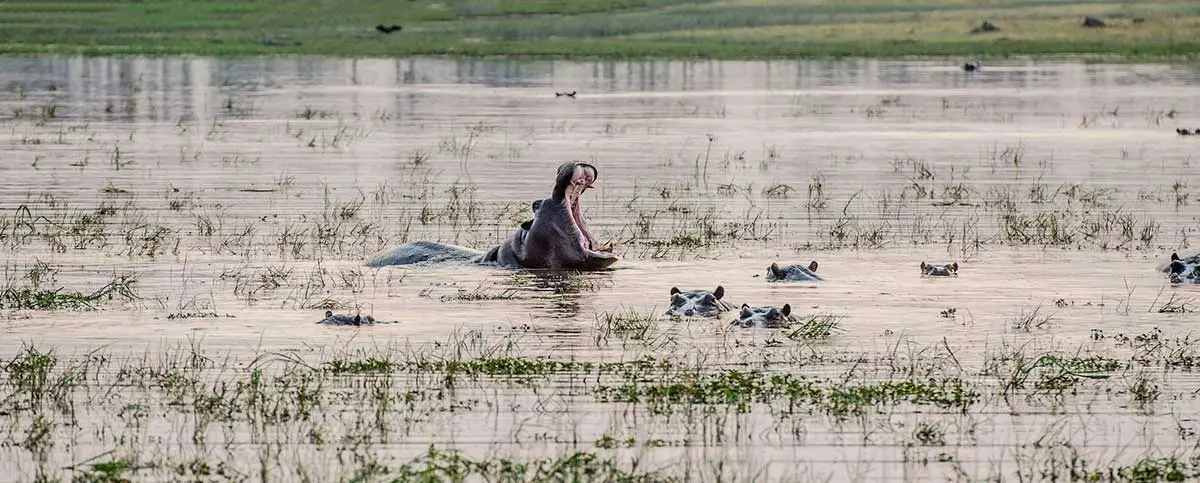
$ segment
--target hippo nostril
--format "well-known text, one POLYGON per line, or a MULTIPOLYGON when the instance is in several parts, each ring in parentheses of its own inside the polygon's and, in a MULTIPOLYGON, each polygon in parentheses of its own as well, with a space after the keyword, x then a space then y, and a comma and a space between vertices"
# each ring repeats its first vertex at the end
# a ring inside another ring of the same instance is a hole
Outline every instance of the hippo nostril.
POLYGON ((693 316, 694 314, 694 310, 689 309, 685 311, 685 315, 688 316, 693 316))

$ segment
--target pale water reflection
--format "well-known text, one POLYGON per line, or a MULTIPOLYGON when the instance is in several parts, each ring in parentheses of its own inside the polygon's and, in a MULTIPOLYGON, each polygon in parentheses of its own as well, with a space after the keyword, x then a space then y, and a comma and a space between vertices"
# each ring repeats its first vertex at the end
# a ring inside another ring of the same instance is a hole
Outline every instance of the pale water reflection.
MULTIPOLYGON (((119 273, 135 273, 138 301, 100 301, 98 311, 1 309, 0 356, 11 362, 27 343, 76 361, 97 347, 121 364, 168 364, 163 352, 208 350, 196 380, 247 379, 251 366, 268 372, 372 354, 411 360, 516 356, 613 362, 648 356, 717 369, 760 369, 833 381, 954 380, 975 384, 981 399, 964 407, 880 402, 846 420, 785 404, 677 403, 672 416, 604 392, 625 382, 644 389, 692 375, 557 372, 531 383, 488 377, 450 382, 430 373, 327 381, 319 418, 266 423, 251 415, 201 411, 195 390, 129 381, 153 372, 96 368, 93 386, 70 397, 81 410, 71 415, 17 404, 27 387, 12 375, 0 389, 0 415, 11 420, 0 460, 6 482, 73 475, 67 466, 106 452, 169 464, 195 460, 272 480, 378 478, 371 461, 395 469, 433 444, 455 446, 476 456, 555 456, 578 449, 694 478, 884 480, 1046 477, 1046 471, 1069 471, 1069 455, 1085 455, 1089 471, 1134 464, 1141 455, 1195 457, 1196 416, 1191 338, 1197 287, 1171 287, 1156 267, 1195 241, 1200 222, 1195 139, 1176 136, 1175 127, 1200 128, 1199 71, 1192 65, 1113 65, 1009 61, 967 74, 954 63, 867 61, 716 62, 541 62, 287 58, 254 60, 24 57, 0 59, 0 236, 8 286, 93 291, 119 273), (368 269, 365 258, 404 241, 433 240, 486 249, 527 218, 529 201, 548 196, 554 167, 570 159, 597 164, 600 180, 582 197, 592 230, 623 257, 614 270, 587 274, 531 273, 459 264, 368 269), (649 320, 666 309, 670 287, 711 290, 721 284, 734 305, 790 305, 800 314, 837 315, 838 329, 827 339, 788 338, 784 332, 728 329, 728 320, 649 320), (771 262, 804 263, 819 260, 819 284, 769 284, 761 277, 771 262), (315 325, 327 307, 402 322, 360 329, 315 325), (920 262, 961 264, 957 278, 920 278, 920 262), (1102 370, 1070 366, 1092 355, 1117 363, 1102 370), (37 424, 49 424, 55 445, 35 440, 37 424)), ((139 473, 147 481, 192 475, 160 468, 139 473)))

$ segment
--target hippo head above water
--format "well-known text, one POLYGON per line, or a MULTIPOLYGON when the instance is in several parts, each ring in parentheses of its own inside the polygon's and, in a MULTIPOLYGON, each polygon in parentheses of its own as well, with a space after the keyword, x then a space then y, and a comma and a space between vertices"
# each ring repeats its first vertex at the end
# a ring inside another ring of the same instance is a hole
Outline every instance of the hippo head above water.
POLYGON ((772 263, 768 268, 766 274, 766 279, 768 282, 779 281, 822 281, 823 279, 815 273, 818 267, 818 263, 812 260, 807 267, 797 264, 781 267, 776 263, 772 263))
POLYGON ((318 322, 319 324, 334 325, 361 325, 374 323, 373 317, 369 315, 365 317, 365 318, 358 314, 352 316, 344 314, 335 314, 328 309, 325 313, 325 318, 318 322))
POLYGON ((598 176, 598 169, 590 163, 563 163, 558 169, 551 197, 532 202, 534 218, 522 224, 520 229, 505 244, 487 255, 484 259, 494 259, 504 264, 532 268, 593 270, 606 268, 617 261, 617 257, 611 253, 611 247, 601 246, 589 229, 583 214, 580 197, 585 191, 593 186, 598 176))
POLYGON ((922 260, 920 267, 922 276, 958 276, 958 266, 957 262, 943 265, 933 264, 928 264, 922 260))
POLYGON ((714 317, 724 312, 732 310, 733 307, 723 300, 724 288, 720 285, 714 291, 700 290, 683 292, 677 287, 672 287, 670 291, 671 297, 670 305, 666 311, 666 315, 674 317, 714 317))
POLYGON ((790 304, 786 304, 780 309, 773 307, 753 307, 743 304, 739 313, 738 318, 732 321, 730 325, 736 325, 745 328, 788 328, 792 323, 796 322, 797 319, 791 315, 791 309, 790 304))
POLYGON ((325 311, 325 318, 316 324, 347 326, 356 326, 382 324, 394 324, 398 321, 384 321, 376 320, 373 316, 369 315, 364 316, 359 314, 352 315, 344 314, 335 314, 330 310, 325 311))
POLYGON ((522 223, 505 241, 483 253, 468 248, 429 241, 410 242, 372 257, 366 266, 375 267, 454 261, 469 261, 479 264, 493 264, 509 268, 564 270, 604 270, 619 260, 611 246, 599 244, 586 223, 580 201, 581 195, 597 181, 598 169, 589 163, 569 162, 557 166, 551 197, 532 201, 533 219, 522 223))
POLYGON ((584 163, 569 162, 559 165, 550 198, 535 200, 531 204, 534 219, 526 221, 501 245, 494 247, 476 261, 480 263, 496 263, 503 266, 533 269, 576 270, 598 270, 607 268, 618 260, 610 246, 601 246, 589 229, 583 215, 580 196, 596 182, 599 173, 595 166, 584 163))
POLYGON ((1200 284, 1200 255, 1194 255, 1186 258, 1182 258, 1176 253, 1172 253, 1170 263, 1167 269, 1169 280, 1171 284, 1200 284))

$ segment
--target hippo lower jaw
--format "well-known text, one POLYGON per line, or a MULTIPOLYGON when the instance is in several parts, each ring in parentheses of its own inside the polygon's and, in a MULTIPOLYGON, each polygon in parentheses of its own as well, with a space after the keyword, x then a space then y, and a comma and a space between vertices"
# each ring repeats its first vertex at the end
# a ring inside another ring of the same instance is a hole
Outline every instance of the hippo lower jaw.
POLYGON ((569 196, 563 201, 570 215, 570 220, 584 258, 582 268, 592 270, 607 268, 617 261, 618 257, 612 253, 612 246, 600 246, 596 239, 589 229, 583 216, 579 196, 587 189, 592 186, 580 187, 575 196, 569 196))

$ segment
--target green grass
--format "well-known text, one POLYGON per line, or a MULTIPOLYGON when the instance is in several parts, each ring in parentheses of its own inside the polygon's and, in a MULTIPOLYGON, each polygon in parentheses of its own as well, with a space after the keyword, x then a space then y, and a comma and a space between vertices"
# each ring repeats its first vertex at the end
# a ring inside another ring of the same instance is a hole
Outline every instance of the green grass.
POLYGON ((116 276, 109 283, 90 293, 65 290, 61 287, 53 290, 42 289, 36 286, 14 286, 0 287, 0 309, 37 310, 94 310, 98 303, 118 297, 127 301, 139 299, 134 287, 137 279, 132 275, 124 274, 116 276))
POLYGON ((1088 56, 1139 58, 1191 57, 1200 51, 1200 4, 1187 0, 916 0, 850 0, 836 3, 816 0, 604 0, 577 2, 543 0, 501 1, 267 0, 194 2, 178 0, 32 1, 0 2, 0 53, 135 54, 186 54, 238 56, 287 54, 376 57, 421 55, 592 58, 708 58, 731 59, 817 57, 908 57, 915 56, 998 57, 1018 55, 1088 56), (1083 15, 1097 15, 1110 24, 1106 29, 1085 29, 1078 24, 1083 15), (968 31, 985 19, 1001 27, 999 32, 974 35, 968 31), (403 24, 404 30, 386 36, 375 31, 375 24, 403 24))

